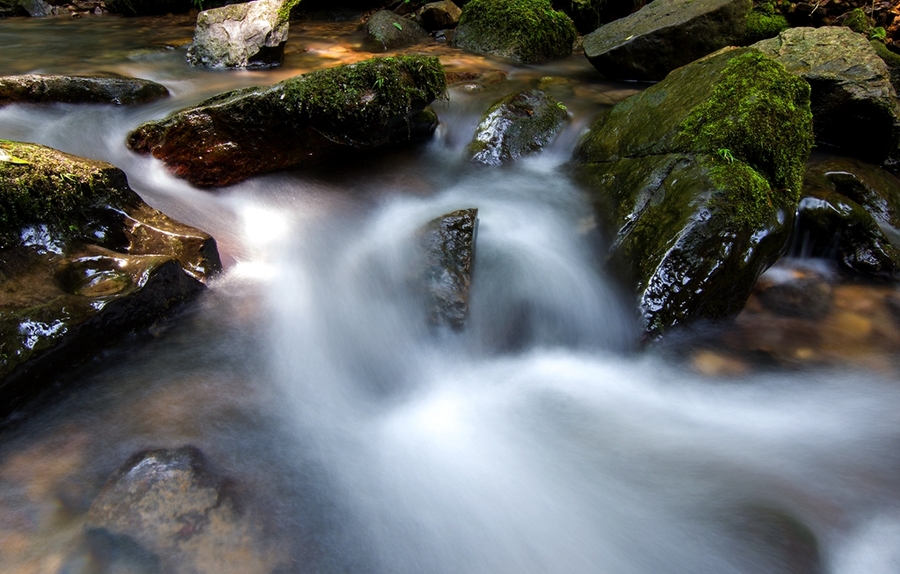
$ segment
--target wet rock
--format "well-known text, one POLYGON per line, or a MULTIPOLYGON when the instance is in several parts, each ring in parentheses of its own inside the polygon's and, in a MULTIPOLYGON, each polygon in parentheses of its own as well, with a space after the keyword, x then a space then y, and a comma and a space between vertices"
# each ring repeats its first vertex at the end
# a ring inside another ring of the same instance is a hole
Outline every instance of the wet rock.
POLYGON ((900 181, 877 166, 845 158, 830 158, 809 163, 804 182, 803 196, 799 204, 796 233, 803 256, 834 257, 848 269, 860 274, 887 279, 900 278, 900 181))
POLYGON ((221 268, 214 240, 205 233, 172 220, 144 203, 128 186, 123 171, 103 162, 83 159, 37 145, 0 141, 0 411, 7 412, 52 381, 52 377, 139 327, 149 324, 202 291, 204 282, 221 268))
POLYGON ((133 548, 128 554, 142 558, 146 564, 148 554, 158 559, 159 571, 175 573, 215 572, 220 573, 269 573, 279 567, 284 567, 285 554, 265 539, 261 523, 241 510, 226 481, 211 473, 201 452, 192 446, 172 450, 156 450, 136 454, 108 480, 88 512, 86 526, 95 537, 105 538, 108 544, 115 545, 120 539, 130 540, 145 552, 133 548))
POLYGON ((522 156, 537 152, 553 139, 563 125, 568 116, 564 106, 540 90, 530 90, 508 95, 490 107, 477 127, 474 138, 468 149, 472 156, 473 161, 486 165, 497 166, 514 160, 522 156))
POLYGON ((731 316, 741 309, 760 273, 773 263, 785 248, 800 192, 803 170, 812 142, 809 85, 757 51, 749 49, 728 49, 672 72, 665 80, 627 99, 601 115, 576 152, 576 175, 585 183, 611 245, 611 258, 632 280, 648 336, 655 338, 676 325, 731 316))
POLYGON ((45 17, 52 14, 52 6, 43 0, 19 0, 18 4, 30 17, 45 17))
POLYGON ((817 539, 813 531, 799 519, 788 512, 781 509, 762 506, 748 506, 736 511, 733 518, 735 529, 743 545, 748 545, 767 561, 770 572, 789 572, 797 574, 821 574, 825 572, 817 539))
POLYGON ((639 80, 661 80, 671 71, 727 46, 740 44, 746 30, 746 23, 751 3, 747 0, 656 0, 634 13, 605 25, 585 36, 583 43, 585 55, 594 67, 604 76, 610 79, 639 80))
POLYGON ((218 186, 232 184, 256 174, 291 167, 303 167, 335 159, 339 153, 413 141, 429 136, 437 126, 437 117, 427 105, 446 91, 445 73, 438 59, 420 56, 402 56, 367 61, 304 74, 271 86, 246 88, 225 93, 173 114, 164 119, 143 124, 128 136, 127 146, 134 151, 161 159, 174 174, 200 186, 218 186))
POLYGON ((413 45, 418 43, 428 36, 427 31, 414 21, 397 15, 389 10, 381 10, 370 17, 366 24, 366 45, 374 51, 382 51, 395 49, 413 45))
POLYGON ((170 96, 168 90, 162 85, 148 80, 114 76, 72 76, 28 74, 29 75, 6 76, 0 77, 0 105, 15 103, 96 103, 124 105, 146 103, 170 96))
POLYGON ((765 308, 777 315, 788 317, 798 317, 808 319, 818 319, 828 314, 832 305, 832 289, 827 277, 808 269, 792 268, 782 268, 775 266, 762 275, 754 288, 754 294, 765 308))
POLYGON ((570 19, 564 13, 552 10, 549 0, 472 0, 465 4, 454 38, 455 45, 468 50, 514 60, 523 63, 537 63, 570 56, 577 33, 570 19))
POLYGON ((425 29, 430 31, 447 29, 455 27, 459 22, 462 11, 455 3, 450 0, 440 0, 442 1, 428 3, 423 6, 419 14, 422 24, 425 29))
POLYGON ((289 29, 288 12, 281 9, 284 0, 257 0, 252 2, 241 3, 205 10, 199 13, 192 44, 187 53, 187 61, 195 66, 239 68, 279 66, 283 61, 285 45, 287 41, 289 29))
POLYGON ((121 14, 128 17, 139 16, 157 16, 161 15, 187 13, 194 7, 192 0, 106 0, 107 9, 111 12, 121 14))
POLYGON ((816 139, 818 143, 840 148, 849 154, 874 163, 882 163, 895 152, 900 134, 900 111, 887 67, 865 37, 844 27, 823 27, 819 28, 793 28, 784 31, 776 38, 759 42, 754 46, 784 65, 788 71, 799 75, 808 81, 812 90, 811 98, 816 139))
POLYGON ((426 293, 430 321, 434 326, 446 325, 457 331, 464 327, 468 314, 469 291, 474 261, 477 226, 477 209, 463 209, 441 216, 428 223, 419 233, 421 245, 424 251, 424 270, 422 276, 422 283, 426 293))

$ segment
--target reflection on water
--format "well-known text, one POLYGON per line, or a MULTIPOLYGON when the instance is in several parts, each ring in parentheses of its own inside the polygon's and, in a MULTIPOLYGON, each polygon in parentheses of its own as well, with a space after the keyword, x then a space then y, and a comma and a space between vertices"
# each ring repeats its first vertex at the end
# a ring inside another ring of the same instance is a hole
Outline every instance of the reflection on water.
MULTIPOLYGON (((507 78, 472 90, 460 82, 436 108, 442 124, 432 142, 313 172, 272 174, 211 193, 170 177, 159 163, 127 152, 123 138, 136 125, 225 89, 279 80, 310 69, 366 58, 356 24, 294 23, 285 69, 249 72, 193 71, 183 62, 191 19, 1 19, 2 73, 112 71, 162 81, 175 95, 171 100, 128 109, 97 106, 12 106, 0 109, 0 138, 33 141, 116 164, 126 170, 131 184, 150 204, 217 237, 228 270, 194 306, 92 360, 39 408, 0 433, 0 572, 116 572, 86 549, 85 515, 105 482, 135 451, 195 445, 205 453, 216 473, 231 479, 245 516, 257 520, 283 572, 814 573, 887 573, 900 571, 896 540, 900 527, 900 388, 896 383, 895 289, 830 281, 831 305, 814 317, 781 319, 758 296, 732 332, 699 332, 693 345, 662 353, 639 351, 630 301, 600 270, 591 214, 563 169, 576 139, 598 109, 630 94, 636 86, 599 82, 579 55, 553 65, 518 68, 437 45, 429 47, 451 71, 501 71, 507 78), (480 220, 469 326, 463 334, 430 330, 415 287, 414 240, 420 226, 443 213, 477 206, 480 220), (470 165, 463 152, 481 113, 503 93, 539 85, 562 101, 573 116, 565 132, 541 155, 497 171, 470 165), (761 352, 776 359, 760 366, 753 359, 761 352)), ((204 571, 217 561, 197 559, 182 571, 204 571)), ((231 567, 247 573, 259 567, 236 559, 231 567)))

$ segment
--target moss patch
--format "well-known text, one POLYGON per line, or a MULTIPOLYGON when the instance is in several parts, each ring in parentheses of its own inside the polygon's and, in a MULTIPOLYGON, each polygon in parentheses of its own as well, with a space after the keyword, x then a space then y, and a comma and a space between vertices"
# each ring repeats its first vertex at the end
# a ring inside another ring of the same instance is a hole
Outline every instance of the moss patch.
POLYGON ((745 35, 742 44, 748 45, 759 41, 777 36, 780 32, 788 28, 789 24, 786 18, 780 14, 772 14, 757 10, 753 10, 748 15, 745 35))
POLYGON ((786 72, 781 65, 758 52, 752 51, 733 58, 724 69, 709 99, 694 109, 681 125, 678 142, 687 149, 716 156, 719 166, 712 170, 721 179, 737 184, 735 200, 750 200, 753 205, 759 205, 764 199, 757 197, 760 187, 759 181, 738 169, 735 165, 742 162, 760 174, 775 193, 783 194, 786 201, 795 202, 799 199, 805 162, 812 147, 812 116, 809 106, 810 85, 800 78, 786 72), (723 157, 719 150, 728 150, 730 158, 723 157))
POLYGON ((19 243, 21 229, 29 225, 45 224, 53 231, 66 235, 78 234, 87 220, 86 211, 106 205, 121 206, 138 200, 137 195, 127 187, 127 181, 124 173, 110 164, 82 159, 42 146, 0 140, 0 227, 0 249, 19 243))
POLYGON ((478 52, 493 54, 526 63, 534 63, 569 56, 577 34, 573 23, 565 13, 554 10, 548 0, 470 0, 463 9, 455 41, 461 47, 478 52))

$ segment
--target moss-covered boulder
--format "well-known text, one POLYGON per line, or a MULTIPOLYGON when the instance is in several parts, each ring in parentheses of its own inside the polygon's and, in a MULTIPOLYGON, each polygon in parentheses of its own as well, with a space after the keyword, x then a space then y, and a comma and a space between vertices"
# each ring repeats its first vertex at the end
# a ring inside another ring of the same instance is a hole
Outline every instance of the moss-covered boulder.
POLYGON ((750 0, 655 0, 633 14, 605 25, 584 37, 584 52, 591 64, 604 76, 610 79, 639 80, 661 80, 672 70, 727 46, 739 44, 744 36, 751 5, 750 0))
POLYGON ((567 15, 552 8, 549 0, 472 0, 464 6, 454 38, 454 43, 464 49, 509 59, 524 63, 537 63, 565 57, 571 54, 577 33, 572 22, 567 15))
POLYGON ((283 61, 284 49, 289 33, 289 11, 281 10, 284 0, 256 0, 252 2, 239 3, 203 11, 199 13, 192 43, 187 54, 187 59, 190 64, 197 66, 241 68, 279 66, 283 61))
POLYGON ((598 118, 576 152, 576 174, 587 186, 597 214, 610 242, 613 261, 631 279, 649 337, 656 337, 672 327, 705 318, 713 319, 731 316, 742 308, 759 274, 776 260, 786 245, 801 187, 803 168, 813 142, 808 84, 754 49, 727 49, 672 72, 665 80, 615 106, 598 118))
POLYGON ((164 119, 143 124, 127 137, 127 146, 134 151, 161 159, 174 174, 200 186, 221 186, 241 181, 255 174, 287 168, 313 165, 335 158, 339 153, 413 141, 430 136, 437 125, 437 117, 428 105, 446 91, 445 71, 436 57, 403 56, 378 59, 307 73, 271 86, 246 88, 225 93, 173 114, 164 119))
POLYGON ((137 327, 148 324, 203 290, 203 283, 220 268, 215 242, 207 234, 179 223, 148 206, 128 186, 124 173, 110 164, 71 156, 43 146, 0 141, 0 412, 6 412, 50 382, 52 377, 137 327))
POLYGON ((900 110, 887 67, 866 38, 845 27, 823 27, 819 28, 793 28, 783 31, 778 37, 757 43, 755 47, 778 61, 789 71, 807 79, 812 89, 812 109, 815 119, 814 125, 817 143, 840 148, 849 154, 874 163, 882 163, 896 153, 897 144, 900 139, 900 110))
POLYGON ((454 211, 434 219, 424 226, 418 234, 424 258, 421 268, 420 283, 425 294, 429 323, 434 326, 444 326, 458 331, 465 326, 469 309, 469 294, 475 254, 475 244, 478 221, 477 216, 478 210, 473 208, 454 211))
POLYGON ((95 103, 124 105, 146 103, 170 96, 168 90, 162 85, 148 80, 115 76, 70 76, 30 74, 0 77, 0 105, 15 103, 95 103))
POLYGON ((803 255, 821 257, 834 257, 847 269, 866 276, 887 279, 900 279, 900 181, 877 166, 847 158, 825 158, 809 162, 804 180, 803 196, 799 203, 796 236, 803 255))
POLYGON ((746 28, 744 36, 740 45, 748 45, 756 42, 775 37, 790 26, 787 20, 782 14, 776 12, 771 4, 766 4, 761 7, 756 7, 748 14, 746 28))
POLYGON ((428 36, 428 32, 420 25, 414 21, 397 15, 393 12, 386 10, 381 10, 372 15, 365 24, 366 36, 365 44, 371 51, 385 51, 413 45, 420 42, 428 36))
POLYGON ((477 127, 474 137, 468 148, 473 160, 481 164, 495 166, 512 161, 519 157, 537 152, 553 139, 568 118, 567 111, 562 104, 540 90, 528 90, 508 95, 490 107, 477 127))

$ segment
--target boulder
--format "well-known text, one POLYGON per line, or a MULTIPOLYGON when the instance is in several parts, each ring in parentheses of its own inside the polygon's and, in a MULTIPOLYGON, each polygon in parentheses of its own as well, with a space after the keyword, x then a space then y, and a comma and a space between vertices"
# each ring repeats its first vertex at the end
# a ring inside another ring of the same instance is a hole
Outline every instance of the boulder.
POLYGON ((419 232, 420 244, 424 254, 424 262, 422 268, 421 283, 425 291, 430 323, 435 326, 448 326, 455 330, 461 330, 465 325, 469 308, 469 292, 474 261, 478 209, 462 209, 439 217, 426 224, 419 232))
POLYGON ((442 0, 440 1, 427 3, 422 8, 419 14, 422 24, 426 30, 441 30, 455 27, 459 22, 462 11, 455 3, 450 0, 442 0))
POLYGON ((537 63, 570 56, 577 33, 571 20, 562 12, 553 10, 549 0, 472 0, 464 5, 453 43, 459 47, 476 52, 509 59, 524 63, 537 63))
POLYGON ((128 186, 124 173, 110 164, 69 155, 37 145, 0 141, 0 342, 0 411, 7 412, 44 387, 50 379, 136 328, 146 326, 202 291, 205 281, 221 268, 215 243, 209 235, 172 220, 144 203, 128 186))
POLYGON ((381 10, 372 15, 368 20, 365 27, 366 31, 366 45, 374 51, 385 51, 413 45, 420 42, 428 36, 428 32, 414 21, 397 15, 387 10, 381 10))
POLYGON ((282 64, 289 30, 288 11, 281 9, 284 0, 257 0, 252 2, 236 4, 205 10, 199 13, 192 43, 187 53, 187 61, 194 66, 240 68, 277 66, 282 64))
POLYGON ((607 24, 585 36, 583 42, 585 55, 593 66, 604 76, 610 79, 660 81, 671 71, 727 46, 739 44, 744 36, 751 5, 750 0, 655 0, 633 14, 607 24))
POLYGON ((157 16, 161 15, 187 13, 194 7, 193 0, 106 0, 106 7, 112 13, 117 13, 128 17, 141 16, 157 16))
POLYGON ((179 111, 164 119, 143 124, 128 136, 127 146, 134 151, 161 159, 173 173, 199 186, 229 185, 256 174, 285 168, 307 166, 333 159, 338 153, 412 141, 430 136, 437 125, 437 117, 427 105, 447 90, 443 68, 437 58, 420 56, 402 56, 370 60, 301 75, 271 86, 245 88, 218 95, 190 108, 179 111))
POLYGON ((803 255, 835 257, 845 268, 863 275, 885 279, 900 279, 900 181, 877 166, 846 158, 827 158, 810 162, 804 180, 803 196, 799 203, 796 234, 803 255))
POLYGON ((148 80, 115 76, 70 76, 30 74, 0 77, 0 105, 15 103, 95 103, 125 105, 151 102, 169 96, 168 90, 162 85, 148 80))
POLYGON ((267 574, 287 566, 286 554, 265 538, 262 522, 242 511, 228 482, 211 472, 202 453, 193 446, 175 449, 147 451, 134 455, 107 481, 88 512, 86 523, 89 533, 109 545, 128 548, 132 563, 158 565, 160 572, 192 574, 202 572, 253 574, 267 574))
POLYGON ((807 79, 812 89, 812 106, 816 139, 817 143, 840 148, 849 154, 874 163, 882 163, 895 153, 900 133, 900 111, 887 67, 866 38, 844 27, 824 27, 820 28, 793 28, 783 31, 778 37, 757 43, 753 46, 778 61, 789 71, 807 79))
POLYGON ((43 0, 18 0, 18 6, 26 12, 30 17, 45 17, 52 14, 52 6, 43 0))
POLYGON ((665 80, 621 102, 600 116, 576 151, 576 176, 587 185, 597 215, 610 242, 612 260, 631 280, 648 337, 655 338, 677 325, 732 316, 742 308, 759 274, 775 261, 786 246, 800 193, 803 170, 812 142, 809 85, 754 49, 726 49, 670 73, 665 80))
POLYGON ((475 135, 468 149, 472 156, 473 161, 486 165, 497 166, 538 151, 553 139, 568 118, 567 112, 564 106, 545 93, 539 90, 528 90, 508 95, 490 107, 477 127, 475 135))

